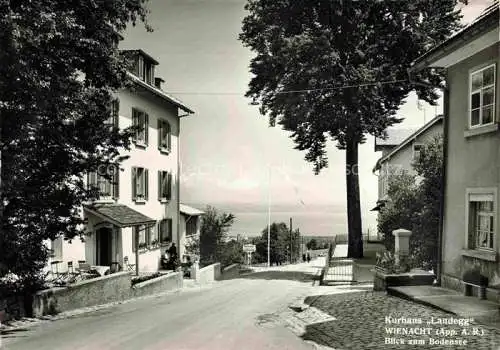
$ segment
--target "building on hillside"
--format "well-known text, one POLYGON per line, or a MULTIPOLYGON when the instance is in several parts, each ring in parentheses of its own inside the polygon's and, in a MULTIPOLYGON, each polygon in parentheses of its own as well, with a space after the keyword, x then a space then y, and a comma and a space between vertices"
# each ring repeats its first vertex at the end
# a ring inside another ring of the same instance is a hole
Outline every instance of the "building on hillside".
POLYGON ((443 116, 440 114, 418 129, 389 129, 385 141, 375 137, 375 151, 382 151, 382 156, 377 161, 373 171, 378 177, 378 198, 376 207, 371 210, 378 211, 384 204, 387 200, 387 195, 389 180, 390 176, 405 172, 414 175, 416 174, 412 166, 412 164, 418 155, 421 148, 425 143, 442 134, 443 122, 443 116))
POLYGON ((192 261, 199 259, 199 245, 201 224, 201 219, 204 213, 203 211, 197 209, 181 203, 180 206, 180 229, 181 227, 180 236, 180 255, 185 262, 188 257, 192 261), (198 247, 195 251, 191 251, 188 247, 193 246, 198 247))
POLYGON ((493 289, 500 283, 498 254, 500 244, 498 224, 500 215, 498 199, 498 191, 500 184, 500 151, 499 124, 500 120, 499 57, 499 5, 497 1, 480 15, 476 20, 448 39, 430 50, 414 62, 411 72, 417 72, 423 69, 432 68, 445 69, 447 88, 444 93, 444 175, 442 219, 440 243, 438 277, 443 286, 462 290, 464 274, 479 270, 480 274, 488 278, 487 297, 496 300, 497 290, 493 289))
POLYGON ((157 271, 160 266, 160 258, 164 247, 174 242, 178 248, 179 257, 183 255, 186 229, 180 224, 185 222, 180 215, 179 190, 179 143, 181 118, 193 114, 192 110, 180 101, 163 91, 161 84, 164 80, 155 76, 155 67, 159 64, 156 60, 142 50, 128 50, 122 52, 134 63, 127 76, 133 84, 133 89, 124 89, 118 92, 114 101, 108 126, 122 128, 133 126, 139 127, 134 136, 130 151, 124 151, 123 155, 130 156, 118 166, 100 170, 87 175, 87 185, 98 187, 100 194, 99 200, 84 205, 82 211, 87 224, 84 242, 76 239, 70 243, 60 238, 50 243, 52 251, 51 263, 55 263, 59 271, 66 269, 69 261, 76 267, 78 261, 84 261, 90 265, 107 266, 117 269, 138 269, 138 271, 157 271), (112 181, 105 177, 105 173, 112 174, 112 181))

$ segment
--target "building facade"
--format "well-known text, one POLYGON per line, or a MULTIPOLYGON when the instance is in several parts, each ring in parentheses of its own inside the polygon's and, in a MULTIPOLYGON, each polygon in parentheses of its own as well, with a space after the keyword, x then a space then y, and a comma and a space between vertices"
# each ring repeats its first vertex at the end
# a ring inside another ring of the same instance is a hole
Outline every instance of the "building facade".
POLYGON ((127 269, 142 271, 158 271, 162 252, 174 242, 178 248, 178 253, 182 257, 184 244, 182 236, 179 195, 179 152, 180 118, 193 114, 191 109, 162 90, 161 84, 163 80, 155 76, 154 72, 158 62, 141 50, 129 50, 122 52, 133 62, 128 77, 133 83, 133 89, 124 89, 118 92, 113 103, 112 114, 106 127, 116 127, 122 129, 132 126, 136 127, 130 150, 122 152, 129 157, 119 165, 99 169, 94 173, 88 174, 86 181, 88 186, 99 190, 100 197, 98 201, 84 204, 82 214, 86 222, 85 235, 82 242, 77 238, 71 242, 65 241, 61 238, 51 242, 52 255, 51 262, 60 262, 59 270, 64 270, 71 261, 75 267, 79 261, 98 266, 109 266, 112 270, 127 269))
POLYGON ((180 255, 186 262, 188 258, 192 261, 199 260, 199 246, 201 223, 202 217, 204 213, 203 211, 197 209, 181 203, 180 206, 180 230, 181 228, 180 237, 180 255), (195 247, 195 249, 189 249, 189 247, 195 247))
POLYGON ((388 130, 386 140, 375 138, 375 151, 382 151, 382 156, 377 162, 373 170, 378 176, 378 195, 377 206, 371 210, 378 210, 388 199, 387 194, 390 176, 400 174, 404 172, 413 175, 417 175, 412 165, 418 156, 422 146, 436 137, 442 135, 443 129, 443 115, 438 115, 419 129, 393 129, 388 130))
POLYGON ((432 49, 415 62, 413 69, 415 71, 432 67, 444 68, 446 72, 445 110, 444 163, 444 198, 441 234, 440 279, 443 286, 457 289, 463 289, 462 281, 465 274, 474 271, 488 278, 488 297, 496 300, 496 286, 500 285, 498 252, 500 245, 498 222, 499 214, 498 191, 500 184, 500 166, 499 111, 500 91, 498 84, 500 78, 499 69, 499 9, 498 2, 491 6, 477 19, 461 31, 443 43, 432 49))

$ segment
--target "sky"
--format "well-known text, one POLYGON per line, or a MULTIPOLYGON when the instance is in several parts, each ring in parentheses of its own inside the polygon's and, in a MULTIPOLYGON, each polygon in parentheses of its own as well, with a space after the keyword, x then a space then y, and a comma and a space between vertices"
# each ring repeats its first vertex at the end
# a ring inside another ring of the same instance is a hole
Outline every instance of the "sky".
MULTIPOLYGON (((182 119, 180 142, 181 164, 181 202, 203 209, 207 204, 236 215, 236 220, 231 233, 253 235, 265 228, 268 221, 268 208, 271 208, 271 221, 288 221, 292 216, 295 227, 305 234, 316 235, 329 235, 347 232, 345 168, 345 152, 336 149, 332 142, 328 146, 329 167, 315 176, 312 165, 304 160, 305 152, 295 150, 290 134, 277 127, 271 128, 266 117, 259 114, 258 106, 252 106, 244 96, 251 78, 248 67, 253 54, 237 40, 245 14, 245 0, 150 0, 148 6, 150 10, 149 23, 155 31, 148 33, 141 24, 127 30, 121 49, 141 48, 160 62, 155 74, 164 79, 163 89, 178 98, 195 111, 194 115, 182 119)), ((374 151, 374 138, 369 136, 367 142, 359 147, 359 174, 361 207, 364 232, 376 232, 376 212, 370 211, 377 201, 377 178, 371 171, 381 153, 374 151)), ((411 94, 398 113, 404 120, 400 127, 419 127, 436 115, 442 113, 442 102, 436 107, 422 103, 423 110, 417 109, 417 97, 411 94)), ((490 4, 491 0, 470 0, 468 6, 462 6, 463 22, 468 24, 490 4)))

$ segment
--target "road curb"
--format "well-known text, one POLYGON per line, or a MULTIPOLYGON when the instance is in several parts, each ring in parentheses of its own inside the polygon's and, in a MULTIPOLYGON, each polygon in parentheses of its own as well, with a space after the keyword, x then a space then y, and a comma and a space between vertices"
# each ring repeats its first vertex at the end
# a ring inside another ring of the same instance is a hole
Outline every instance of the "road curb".
POLYGON ((217 283, 212 283, 205 285, 195 285, 179 289, 162 292, 144 296, 124 300, 77 309, 67 311, 54 315, 46 315, 39 318, 28 318, 28 317, 17 320, 10 321, 7 323, 0 323, 0 333, 13 331, 27 328, 45 323, 69 318, 113 307, 118 305, 125 304, 136 301, 160 297, 167 295, 171 295, 200 290, 209 288, 217 283))

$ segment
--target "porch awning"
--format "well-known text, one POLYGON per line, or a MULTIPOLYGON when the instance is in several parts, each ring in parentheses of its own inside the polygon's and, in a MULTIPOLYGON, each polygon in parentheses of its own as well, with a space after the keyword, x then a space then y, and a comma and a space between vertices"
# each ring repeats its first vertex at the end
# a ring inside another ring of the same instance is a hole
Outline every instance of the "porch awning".
POLYGON ((85 206, 84 210, 92 214, 121 228, 126 227, 141 225, 145 225, 152 224, 156 223, 156 220, 144 215, 137 211, 125 205, 117 204, 95 204, 97 205, 85 206))
POLYGON ((195 208, 182 204, 180 204, 180 213, 183 214, 190 216, 198 216, 204 214, 204 212, 195 208))

